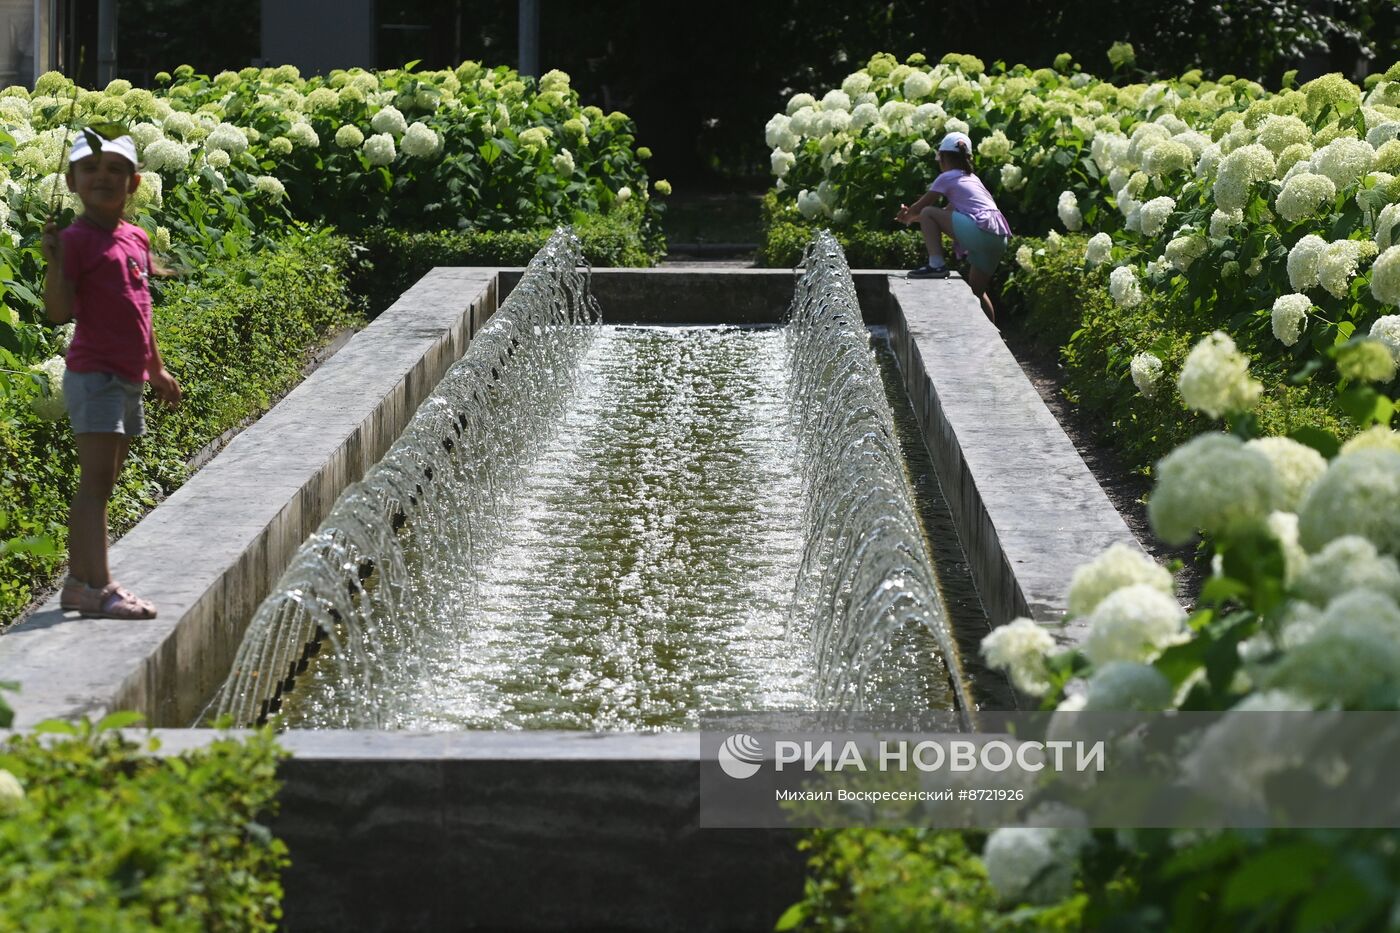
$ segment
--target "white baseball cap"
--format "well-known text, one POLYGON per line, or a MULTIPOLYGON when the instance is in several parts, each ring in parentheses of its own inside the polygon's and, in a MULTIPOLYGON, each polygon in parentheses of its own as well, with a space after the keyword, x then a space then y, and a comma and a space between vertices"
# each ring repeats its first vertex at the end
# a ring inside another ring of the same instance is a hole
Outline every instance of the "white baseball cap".
POLYGON ((123 135, 113 139, 106 139, 95 133, 90 133, 79 130, 69 152, 69 166, 93 154, 90 137, 94 137, 100 140, 100 152, 114 152, 126 158, 132 165, 135 170, 138 166, 138 159, 134 139, 129 135, 123 135))
POLYGON ((968 135, 961 132, 953 131, 945 135, 938 147, 938 151, 947 152, 963 151, 969 154, 971 153, 971 141, 968 135))

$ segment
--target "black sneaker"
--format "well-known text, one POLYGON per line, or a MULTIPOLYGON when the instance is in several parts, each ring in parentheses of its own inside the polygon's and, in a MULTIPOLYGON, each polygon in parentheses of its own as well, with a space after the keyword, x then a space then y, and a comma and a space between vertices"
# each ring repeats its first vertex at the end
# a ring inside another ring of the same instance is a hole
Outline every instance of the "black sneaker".
POLYGON ((941 279, 949 277, 950 272, 946 265, 942 265, 935 267, 928 262, 908 272, 907 277, 913 279, 941 279))

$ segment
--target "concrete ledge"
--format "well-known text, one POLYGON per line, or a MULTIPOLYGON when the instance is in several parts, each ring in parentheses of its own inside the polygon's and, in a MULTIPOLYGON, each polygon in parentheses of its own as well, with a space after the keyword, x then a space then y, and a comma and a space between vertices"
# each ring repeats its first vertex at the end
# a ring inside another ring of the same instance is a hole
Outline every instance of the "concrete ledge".
MULTIPOLYGON (((891 277, 889 331, 909 390, 992 628, 1022 615, 1050 625, 1061 621, 1073 569, 1116 541, 1138 546, 1131 532, 962 280, 916 281, 891 277)), ((1061 645, 1077 644, 1085 634, 1082 621, 1053 629, 1061 645)))
POLYGON ((160 618, 147 622, 63 619, 56 597, 22 625, 0 637, 0 681, 17 681, 22 687, 14 702, 17 725, 121 709, 141 710, 152 725, 182 726, 191 723, 226 676, 251 615, 307 536, 316 529, 342 490, 382 456, 471 336, 497 306, 494 269, 437 269, 428 275, 143 520, 111 549, 113 576, 158 605, 160 618))

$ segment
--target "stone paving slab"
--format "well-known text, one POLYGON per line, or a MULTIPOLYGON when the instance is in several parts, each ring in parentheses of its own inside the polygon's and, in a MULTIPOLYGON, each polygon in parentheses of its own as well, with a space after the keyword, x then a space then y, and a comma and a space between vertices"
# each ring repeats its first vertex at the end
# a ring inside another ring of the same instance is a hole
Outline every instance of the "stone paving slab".
POLYGON ((55 597, 23 624, 0 637, 0 680, 21 684, 14 702, 17 726, 31 725, 48 717, 99 714, 118 707, 142 710, 153 725, 190 724, 224 678, 254 609, 289 562, 297 547, 318 525, 342 490, 382 456, 427 394, 495 306, 494 269, 437 269, 424 278, 258 421, 233 439, 215 458, 115 544, 110 556, 114 577, 157 604, 161 617, 147 622, 64 619, 55 597))

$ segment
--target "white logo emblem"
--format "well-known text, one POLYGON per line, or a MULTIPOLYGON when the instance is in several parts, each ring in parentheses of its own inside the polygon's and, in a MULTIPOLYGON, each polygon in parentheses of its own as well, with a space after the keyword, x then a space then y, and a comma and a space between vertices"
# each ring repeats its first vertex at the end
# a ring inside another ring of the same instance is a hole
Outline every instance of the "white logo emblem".
POLYGON ((717 757, 720 765, 725 774, 734 779, 747 779, 759 771, 763 759, 762 748, 759 742, 750 735, 743 733, 737 733, 730 736, 719 749, 717 757))

